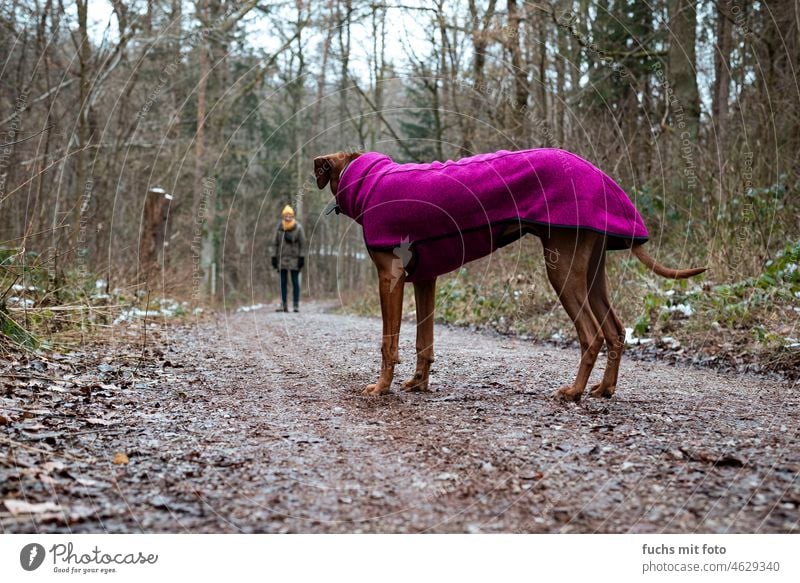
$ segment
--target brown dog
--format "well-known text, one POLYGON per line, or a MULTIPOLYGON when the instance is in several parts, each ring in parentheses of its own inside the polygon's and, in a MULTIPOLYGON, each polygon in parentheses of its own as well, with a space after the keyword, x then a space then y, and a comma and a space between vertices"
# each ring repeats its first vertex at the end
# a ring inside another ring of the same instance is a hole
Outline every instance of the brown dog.
MULTIPOLYGON (((556 397, 577 402, 581 397, 604 341, 607 348, 607 364, 601 382, 591 387, 591 395, 597 397, 611 397, 615 392, 625 337, 625 331, 610 302, 605 271, 606 238, 604 234, 584 229, 543 227, 525 224, 510 224, 500 237, 513 240, 531 232, 542 240, 548 277, 561 302, 574 324, 580 341, 581 355, 577 377, 573 383, 557 390, 556 397)), ((398 345, 401 320, 405 270, 393 251, 367 249, 378 271, 380 300, 383 324, 381 373, 377 381, 367 386, 363 392, 372 395, 380 395, 389 392, 398 358, 398 345)), ((417 360, 415 376, 403 383, 405 390, 428 390, 430 365, 434 359, 433 347, 435 294, 436 278, 414 282, 417 317, 416 346, 417 360)), ((332 192, 336 197, 340 179, 348 164, 362 154, 342 152, 315 158, 314 165, 317 184, 320 190, 329 184, 332 192)), ((683 279, 702 273, 706 268, 678 270, 665 267, 657 263, 639 244, 631 247, 632 254, 655 273, 666 278, 683 279)), ((411 245, 412 259, 405 267, 412 273, 415 261, 411 245)))

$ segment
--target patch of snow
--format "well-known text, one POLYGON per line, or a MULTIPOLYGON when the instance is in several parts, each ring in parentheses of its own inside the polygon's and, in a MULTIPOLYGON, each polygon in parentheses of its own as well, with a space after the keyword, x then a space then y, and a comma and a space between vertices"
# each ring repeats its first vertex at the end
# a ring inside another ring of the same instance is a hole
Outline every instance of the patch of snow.
POLYGON ((265 305, 260 303, 254 305, 248 306, 244 306, 240 307, 235 311, 240 312, 248 312, 262 309, 268 306, 265 305))
POLYGON ((670 336, 666 336, 662 338, 661 337, 660 342, 667 346, 669 348, 674 350, 680 348, 681 345, 679 341, 674 338, 670 336))
POLYGON ((167 317, 174 317, 177 311, 180 307, 179 303, 173 299, 160 299, 158 301, 160 308, 158 314, 167 317))
POLYGON ((14 284, 11 289, 14 291, 38 291, 38 288, 34 286, 26 286, 19 284, 14 284))
POLYGON ((121 311, 118 317, 113 321, 113 325, 116 325, 122 322, 128 321, 138 317, 143 317, 152 314, 152 312, 141 310, 137 308, 133 308, 121 311))
POLYGON ((119 315, 112 323, 115 325, 138 318, 154 318, 159 317, 170 318, 176 316, 178 309, 182 307, 176 300, 168 298, 162 298, 154 301, 158 303, 159 309, 149 308, 145 310, 134 307, 121 311, 119 315))
POLYGON ((21 298, 16 296, 12 296, 7 300, 11 304, 15 304, 22 307, 27 307, 29 308, 34 306, 34 301, 26 298, 21 298))
POLYGON ((637 344, 641 345, 648 344, 655 341, 651 338, 638 338, 633 335, 633 328, 625 327, 625 344, 637 345, 637 344))
POLYGON ((101 279, 97 279, 99 280, 96 280, 95 285, 96 289, 101 289, 105 288, 107 284, 105 280, 101 279))
POLYGON ((666 311, 674 313, 674 312, 678 312, 682 313, 685 317, 693 316, 694 312, 692 308, 689 304, 685 303, 681 303, 674 305, 665 307, 666 311))

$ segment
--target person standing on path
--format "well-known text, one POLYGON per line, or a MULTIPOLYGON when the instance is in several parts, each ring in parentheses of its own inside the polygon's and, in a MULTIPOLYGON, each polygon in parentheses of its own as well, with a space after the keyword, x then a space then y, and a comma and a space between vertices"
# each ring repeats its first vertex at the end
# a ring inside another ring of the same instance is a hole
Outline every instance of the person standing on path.
POLYGON ((306 240, 302 226, 295 218, 295 213, 290 205, 286 205, 282 212, 282 219, 279 223, 275 234, 271 261, 272 267, 280 272, 281 296, 281 307, 278 311, 288 312, 288 279, 291 274, 293 302, 294 312, 299 312, 299 301, 300 295, 299 272, 304 268, 305 258, 306 240))

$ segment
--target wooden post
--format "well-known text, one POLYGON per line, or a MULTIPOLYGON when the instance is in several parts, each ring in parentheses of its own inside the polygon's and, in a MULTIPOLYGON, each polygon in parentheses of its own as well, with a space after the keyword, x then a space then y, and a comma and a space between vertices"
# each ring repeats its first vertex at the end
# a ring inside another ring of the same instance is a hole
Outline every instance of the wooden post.
POLYGON ((145 280, 157 272, 160 261, 163 257, 163 249, 166 238, 166 226, 169 206, 172 196, 159 187, 153 187, 147 193, 143 211, 142 228, 140 235, 139 262, 140 272, 145 280))

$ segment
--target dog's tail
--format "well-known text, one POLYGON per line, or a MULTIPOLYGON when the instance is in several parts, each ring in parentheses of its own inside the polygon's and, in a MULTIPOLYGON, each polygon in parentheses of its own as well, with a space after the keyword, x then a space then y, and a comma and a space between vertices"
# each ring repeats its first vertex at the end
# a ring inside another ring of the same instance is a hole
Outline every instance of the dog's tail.
POLYGON ((707 270, 707 267, 684 269, 674 269, 666 267, 660 264, 644 249, 642 244, 632 246, 631 251, 641 262, 656 274, 666 278, 675 279, 685 279, 700 274, 707 270))

